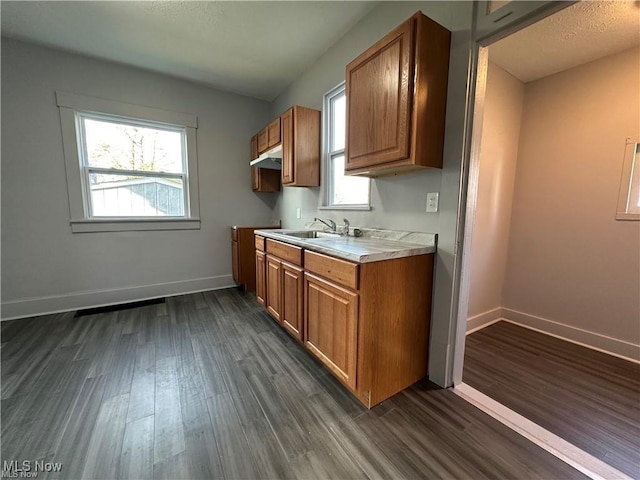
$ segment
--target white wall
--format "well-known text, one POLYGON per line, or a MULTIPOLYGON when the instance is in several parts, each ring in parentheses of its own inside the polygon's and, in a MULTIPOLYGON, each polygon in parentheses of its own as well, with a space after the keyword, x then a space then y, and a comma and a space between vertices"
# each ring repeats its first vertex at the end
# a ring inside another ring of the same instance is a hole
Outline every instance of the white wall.
POLYGON ((637 358, 640 344, 640 221, 615 221, 625 142, 627 136, 636 141, 640 138, 640 49, 636 48, 553 75, 526 85, 524 103, 503 303, 508 310, 505 315, 539 328, 637 358))
POLYGON ((323 55, 281 95, 274 102, 271 113, 274 118, 295 103, 321 110, 323 95, 345 79, 345 65, 387 33, 419 10, 452 31, 444 161, 444 169, 402 175, 372 180, 372 212, 352 212, 320 210, 320 188, 301 188, 285 187, 277 203, 277 211, 286 228, 299 228, 314 217, 331 218, 340 222, 346 216, 354 226, 377 227, 439 233, 430 345, 429 378, 439 385, 449 384, 451 375, 450 352, 453 348, 455 323, 451 318, 455 239, 462 154, 467 80, 470 48, 471 2, 382 2, 323 55), (425 208, 427 192, 440 191, 440 212, 427 214, 425 208), (296 219, 296 208, 301 208, 301 219, 296 219))
POLYGON ((524 94, 524 84, 495 64, 490 62, 488 66, 483 118, 477 200, 472 245, 471 285, 468 314, 468 329, 472 329, 493 320, 500 318, 501 314, 503 288, 506 269, 513 196, 524 94))
POLYGON ((14 41, 2 39, 2 221, 2 318, 36 314, 174 293, 232 285, 229 228, 233 224, 265 223, 272 220, 275 197, 251 192, 248 162, 250 136, 270 119, 269 103, 219 91, 207 87, 129 67, 14 41), (71 234, 59 114, 55 98, 56 90, 109 99, 197 115, 199 123, 197 134, 201 223, 201 230, 71 234))

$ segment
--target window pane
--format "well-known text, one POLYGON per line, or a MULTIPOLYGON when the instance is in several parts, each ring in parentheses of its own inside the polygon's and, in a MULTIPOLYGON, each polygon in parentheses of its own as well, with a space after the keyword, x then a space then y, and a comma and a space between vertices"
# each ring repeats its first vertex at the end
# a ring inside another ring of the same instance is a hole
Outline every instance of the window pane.
POLYGON ((331 174, 333 182, 331 205, 368 205, 369 201, 369 194, 370 180, 367 178, 348 176, 344 176, 345 160, 344 154, 331 158, 331 174))
POLYGON ((333 140, 332 151, 341 150, 345 148, 346 118, 346 97, 344 93, 332 99, 332 124, 333 128, 332 135, 333 140))
POLYGON ((635 148, 632 166, 629 194, 629 199, 627 209, 627 213, 640 214, 640 143, 637 143, 635 148))
POLYGON ((86 161, 89 166, 104 168, 179 173, 183 173, 183 157, 182 132, 173 130, 166 130, 136 125, 113 122, 82 117, 86 147, 86 161))
POLYGON ((94 217, 106 216, 111 217, 151 217, 184 216, 184 195, 182 178, 158 178, 142 176, 133 176, 114 174, 103 174, 89 173, 91 195, 92 213, 94 217))

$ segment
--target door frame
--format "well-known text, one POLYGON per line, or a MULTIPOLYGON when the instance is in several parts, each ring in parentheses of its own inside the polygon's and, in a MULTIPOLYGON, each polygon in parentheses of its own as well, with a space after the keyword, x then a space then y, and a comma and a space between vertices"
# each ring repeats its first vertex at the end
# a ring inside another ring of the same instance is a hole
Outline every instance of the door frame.
POLYGON ((471 285, 472 243, 476 209, 480 166, 480 153, 488 64, 488 46, 493 43, 567 7, 577 1, 512 1, 487 14, 489 0, 481 0, 474 3, 471 34, 464 132, 459 205, 457 223, 456 244, 459 248, 454 267, 452 318, 453 322, 453 351, 449 384, 456 386, 462 383, 467 317, 471 285))

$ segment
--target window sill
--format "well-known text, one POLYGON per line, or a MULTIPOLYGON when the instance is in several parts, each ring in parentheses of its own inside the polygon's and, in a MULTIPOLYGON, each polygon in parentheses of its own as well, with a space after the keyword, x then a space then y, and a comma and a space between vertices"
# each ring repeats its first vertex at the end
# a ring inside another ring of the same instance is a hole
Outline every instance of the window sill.
POLYGON ((319 207, 319 210, 328 210, 359 211, 371 211, 372 207, 369 205, 326 205, 319 207))
POLYGON ((200 219, 196 218, 182 218, 148 219, 133 218, 129 219, 117 218, 106 218, 104 219, 93 219, 73 220, 70 222, 73 233, 110 232, 135 231, 188 230, 193 230, 200 229, 200 219))
POLYGON ((616 213, 616 220, 636 220, 636 221, 640 220, 640 214, 636 213, 617 212, 619 213, 616 213))

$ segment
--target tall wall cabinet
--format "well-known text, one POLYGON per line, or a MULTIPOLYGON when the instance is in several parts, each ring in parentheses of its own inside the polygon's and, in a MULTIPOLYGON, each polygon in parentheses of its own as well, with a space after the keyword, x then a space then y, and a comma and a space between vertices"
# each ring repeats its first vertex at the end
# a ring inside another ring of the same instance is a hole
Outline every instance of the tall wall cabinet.
POLYGON ((450 31, 419 12, 384 37, 346 66, 347 137, 345 170, 347 174, 375 177, 412 171, 427 168, 442 168, 450 43, 450 31))
POLYGON ((292 186, 315 187, 320 185, 320 123, 321 111, 299 106, 294 106, 281 115, 283 152, 282 165, 282 184, 286 186, 292 186))
POLYGON ((262 192, 275 192, 280 191, 281 186, 316 187, 320 185, 320 111, 296 105, 289 109, 251 138, 251 160, 255 159, 261 154, 279 145, 282 145, 282 170, 252 167, 252 190, 262 192))

